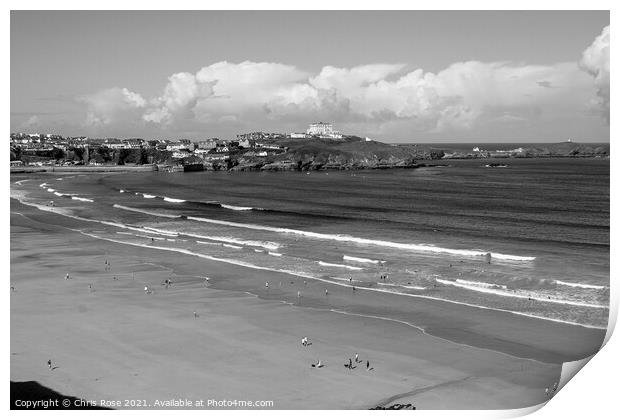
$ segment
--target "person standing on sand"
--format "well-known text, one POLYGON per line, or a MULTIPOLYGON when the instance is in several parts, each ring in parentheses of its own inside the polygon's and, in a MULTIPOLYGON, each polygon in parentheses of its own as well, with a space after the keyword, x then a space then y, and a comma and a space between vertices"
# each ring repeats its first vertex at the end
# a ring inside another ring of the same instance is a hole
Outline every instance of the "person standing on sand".
POLYGON ((68 272, 65 277, 65 280, 69 280, 69 276, 70 277, 68 272))
POLYGON ((265 288, 269 288, 269 284, 267 281, 265 284, 265 288))
POLYGON ((357 352, 355 355, 355 361, 356 363, 360 363, 359 356, 357 352))
POLYGON ((367 362, 366 366, 367 370, 370 370, 369 360, 367 360, 367 362))
POLYGON ((301 294, 299 290, 297 292, 297 298, 300 299, 301 298, 301 294))
POLYGON ((194 318, 198 318, 198 315, 196 311, 193 312, 194 318))
POLYGON ((328 289, 325 289, 325 294, 327 297, 328 293, 328 289))
POLYGON ((50 358, 47 362, 47 363, 49 370, 52 370, 52 363, 50 358))

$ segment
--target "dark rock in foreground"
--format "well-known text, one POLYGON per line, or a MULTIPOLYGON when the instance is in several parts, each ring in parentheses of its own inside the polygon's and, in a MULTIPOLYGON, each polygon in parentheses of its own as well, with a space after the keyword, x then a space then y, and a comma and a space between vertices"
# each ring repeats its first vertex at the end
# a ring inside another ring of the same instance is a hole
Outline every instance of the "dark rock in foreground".
POLYGON ((63 395, 34 381, 20 382, 10 381, 10 410, 23 410, 27 409, 44 410, 93 410, 109 409, 89 404, 85 401, 75 397, 63 395))
POLYGON ((379 406, 372 408, 369 409, 371 410, 416 410, 416 407, 411 404, 397 404, 399 403, 388 406, 379 406))

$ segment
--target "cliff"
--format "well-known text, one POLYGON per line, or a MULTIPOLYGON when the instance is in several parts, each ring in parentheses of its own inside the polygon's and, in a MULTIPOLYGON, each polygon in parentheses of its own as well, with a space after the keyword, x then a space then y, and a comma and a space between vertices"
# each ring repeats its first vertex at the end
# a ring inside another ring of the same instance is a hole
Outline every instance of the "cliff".
POLYGON ((416 167, 416 152, 411 146, 395 146, 373 141, 366 141, 356 137, 344 140, 312 139, 284 139, 273 142, 287 151, 273 156, 259 157, 238 157, 230 170, 244 171, 249 170, 298 170, 302 171, 325 170, 374 169, 401 167, 406 168, 416 167))

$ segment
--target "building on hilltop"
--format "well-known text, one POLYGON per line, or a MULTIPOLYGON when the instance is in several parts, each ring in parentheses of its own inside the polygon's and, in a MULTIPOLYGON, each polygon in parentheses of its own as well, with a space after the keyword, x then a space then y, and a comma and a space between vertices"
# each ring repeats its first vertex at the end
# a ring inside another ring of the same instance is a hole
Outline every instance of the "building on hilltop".
POLYGON ((311 123, 306 133, 307 135, 312 136, 316 136, 322 138, 327 138, 338 139, 343 138, 339 131, 334 131, 331 123, 321 122, 316 123, 311 123))

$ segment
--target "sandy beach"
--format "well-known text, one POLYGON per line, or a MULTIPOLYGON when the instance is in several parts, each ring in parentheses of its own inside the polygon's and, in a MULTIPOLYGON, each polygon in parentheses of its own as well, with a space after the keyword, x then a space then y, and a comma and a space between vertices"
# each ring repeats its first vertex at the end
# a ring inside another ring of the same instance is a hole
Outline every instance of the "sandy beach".
POLYGON ((578 359, 597 350, 604 331, 440 302, 346 288, 273 272, 259 271, 179 254, 92 239, 77 232, 79 222, 39 211, 11 200, 11 343, 11 381, 35 381, 58 392, 94 401, 136 399, 152 404, 157 399, 273 401, 272 409, 362 409, 399 402, 411 403, 419 409, 462 408, 521 408, 545 401, 545 389, 558 380, 562 362, 578 359), (363 361, 352 370, 343 367, 357 352, 363 361), (300 340, 306 335, 313 344, 304 348, 300 340), (310 367, 320 359, 325 366, 320 369, 310 367), (173 283, 168 289, 161 284, 170 277, 173 283), (145 285, 154 292, 145 295, 145 285), (45 364, 51 358, 54 370, 45 364), (373 370, 365 369, 368 359, 373 370))

